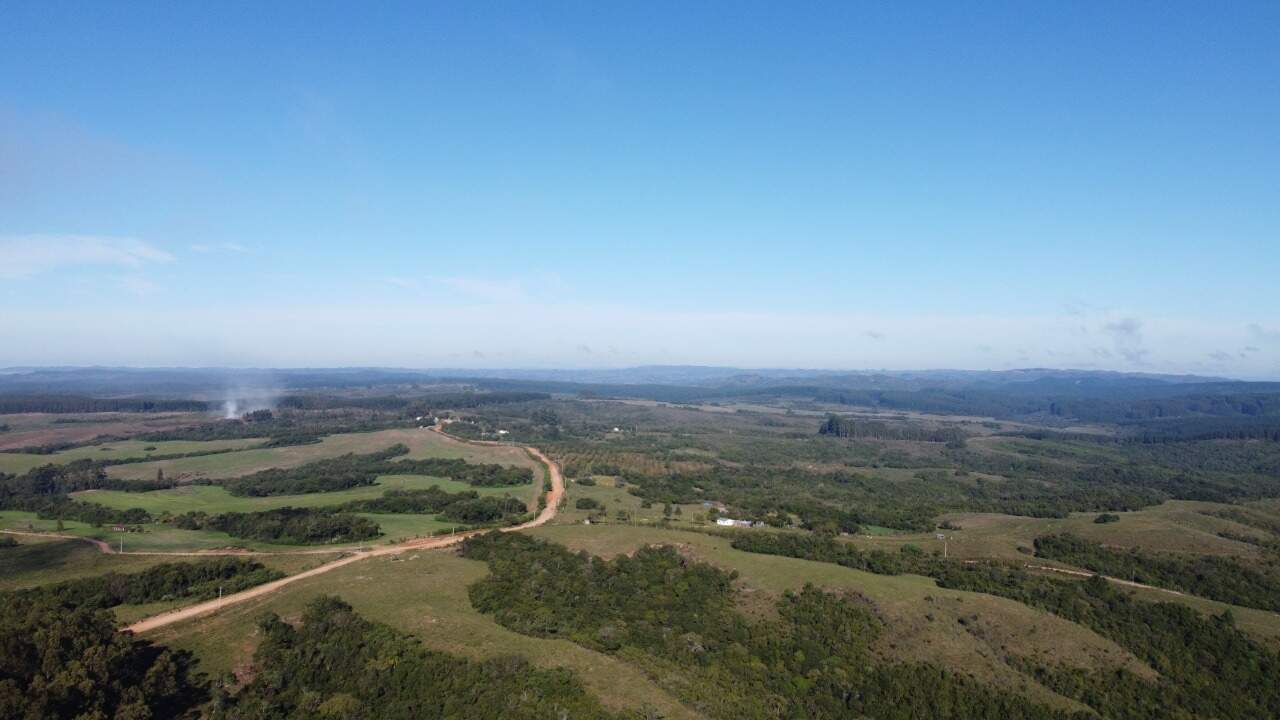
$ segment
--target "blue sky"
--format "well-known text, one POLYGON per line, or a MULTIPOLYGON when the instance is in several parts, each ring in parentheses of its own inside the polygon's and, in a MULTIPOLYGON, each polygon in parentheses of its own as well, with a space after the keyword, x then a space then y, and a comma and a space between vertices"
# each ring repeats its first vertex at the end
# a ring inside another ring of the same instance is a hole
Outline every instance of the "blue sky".
POLYGON ((0 364, 587 367, 658 363, 847 368, 1060 366, 1280 377, 1280 8, 1276 3, 1015 3, 596 3, 374 3, 3 3, 0 17, 0 364))

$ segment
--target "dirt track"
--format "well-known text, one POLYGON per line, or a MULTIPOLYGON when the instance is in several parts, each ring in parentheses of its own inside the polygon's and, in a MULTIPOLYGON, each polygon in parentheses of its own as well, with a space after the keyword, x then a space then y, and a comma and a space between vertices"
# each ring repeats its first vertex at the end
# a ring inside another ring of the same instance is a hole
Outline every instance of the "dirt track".
MULTIPOLYGON (((399 554, 406 551, 438 549, 455 545, 467 537, 489 530, 476 530, 454 535, 410 540, 396 545, 353 551, 348 555, 309 570, 214 600, 207 601, 141 620, 124 629, 134 633, 141 633, 215 612, 222 608, 273 592, 289 584, 330 571, 366 558, 399 554)), ((546 505, 534 519, 524 524, 501 529, 502 532, 511 532, 543 525, 555 517, 566 488, 559 467, 536 448, 528 447, 527 451, 545 465, 552 486, 547 495, 546 505)), ((211 553, 186 553, 208 555, 211 553)), ((464 441, 449 438, 457 442, 464 441)))

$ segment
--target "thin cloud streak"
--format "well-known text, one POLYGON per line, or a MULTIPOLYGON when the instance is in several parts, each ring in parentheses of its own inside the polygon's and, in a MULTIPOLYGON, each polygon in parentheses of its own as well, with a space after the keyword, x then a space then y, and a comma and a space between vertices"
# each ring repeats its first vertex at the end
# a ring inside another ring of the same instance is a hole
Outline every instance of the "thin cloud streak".
POLYGON ((0 279, 19 279, 69 267, 84 266, 107 266, 137 270, 149 264, 174 262, 174 256, 162 249, 137 239, 86 235, 25 235, 0 237, 0 279))

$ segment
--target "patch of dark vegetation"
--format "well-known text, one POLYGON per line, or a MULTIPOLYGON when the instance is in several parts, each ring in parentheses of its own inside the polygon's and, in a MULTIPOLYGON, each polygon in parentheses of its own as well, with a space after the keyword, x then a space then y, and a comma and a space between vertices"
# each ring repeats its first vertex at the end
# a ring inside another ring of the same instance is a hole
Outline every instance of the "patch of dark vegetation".
POLYGON ((253 680, 233 695, 219 692, 209 707, 207 719, 307 720, 318 717, 405 719, 429 718, 542 720, 546 718, 579 718, 595 720, 618 717, 606 711, 568 670, 534 668, 525 659, 511 656, 474 661, 423 648, 415 639, 363 618, 336 597, 323 596, 309 603, 298 626, 289 625, 272 613, 258 627, 263 638, 253 657, 258 670, 253 680))
POLYGON ((0 398, 0 414, 35 413, 81 413, 126 412, 136 413, 155 412, 203 412, 208 410, 208 403, 202 401, 178 399, 122 398, 97 398, 77 395, 29 394, 2 394, 0 398))
POLYGON ((418 490, 389 490, 380 498, 352 501, 342 504, 338 509, 344 512, 410 514, 438 514, 445 519, 473 525, 490 523, 522 516, 526 513, 525 503, 510 497, 482 497, 474 491, 449 493, 437 487, 418 490))
POLYGON ((209 696, 204 678, 195 672, 195 660, 186 651, 172 651, 118 631, 111 612, 68 604, 53 594, 23 593, 10 596, 0 606, 0 718, 192 718, 209 696))
POLYGON ((1097 573, 1193 594, 1227 603, 1276 612, 1280 612, 1280 562, 1266 559, 1254 560, 1247 564, 1236 558, 1216 556, 1181 556, 1112 549, 1070 534, 1041 536, 1035 540, 1036 556, 1071 564, 1097 573))
POLYGON ((903 440, 929 442, 964 442, 966 435, 957 427, 931 428, 914 423, 889 424, 881 421, 872 421, 835 415, 829 415, 819 428, 819 434, 850 439, 874 439, 903 440))
POLYGON ((378 475, 385 471, 387 460, 407 454, 410 449, 401 443, 381 451, 364 455, 348 454, 338 457, 319 460, 292 469, 270 469, 248 475, 222 481, 221 485, 232 495, 258 497, 328 492, 375 484, 378 475))
POLYGON ((304 545, 313 544, 336 544, 369 540, 381 535, 380 526, 370 520, 330 508, 301 508, 285 507, 261 512, 243 513, 234 512, 211 515, 201 512, 191 512, 175 517, 172 521, 176 528, 191 530, 212 530, 226 533, 234 537, 271 543, 304 545))
POLYGON ((685 559, 669 547, 642 548, 633 555, 604 560, 520 535, 491 533, 464 541, 463 556, 487 562, 492 574, 470 587, 471 604, 504 626, 533 636, 565 638, 600 652, 621 654, 649 669, 688 678, 674 690, 695 709, 713 718, 840 718, 865 716, 894 720, 912 718, 1066 718, 1071 716, 925 664, 882 662, 871 651, 882 625, 860 598, 827 593, 810 586, 777 601, 778 620, 751 622, 734 609, 734 574, 685 559))
POLYGON ((219 558, 196 562, 164 563, 133 574, 109 573, 99 576, 67 581, 10 594, 27 600, 35 596, 51 599, 62 606, 94 610, 118 606, 184 599, 201 600, 217 597, 220 592, 229 594, 284 577, 283 573, 266 567, 255 561, 233 558, 219 558))

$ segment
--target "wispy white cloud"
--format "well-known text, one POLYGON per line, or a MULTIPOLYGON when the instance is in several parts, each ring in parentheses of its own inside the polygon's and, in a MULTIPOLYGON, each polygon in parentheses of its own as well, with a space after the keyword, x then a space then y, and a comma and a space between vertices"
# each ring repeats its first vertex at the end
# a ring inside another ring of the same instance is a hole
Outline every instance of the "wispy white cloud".
POLYGON ((17 279, 72 266, 106 266, 119 268, 138 269, 150 264, 171 262, 175 259, 169 252, 137 239, 79 235, 27 235, 23 236, 0 236, 0 279, 17 279))
POLYGON ((411 278, 392 276, 384 279, 388 284, 399 288, 410 290, 420 290, 422 286, 420 282, 411 278))
POLYGON ((240 254, 247 254, 251 252, 249 248, 237 243, 227 242, 222 243, 204 244, 191 244, 190 249, 194 252, 204 254, 222 252, 240 254))
POLYGON ((510 280, 471 276, 459 275, 457 276, 434 276, 427 278, 432 282, 439 285, 468 300, 484 302, 516 302, 528 299, 523 283, 518 280, 510 280))

